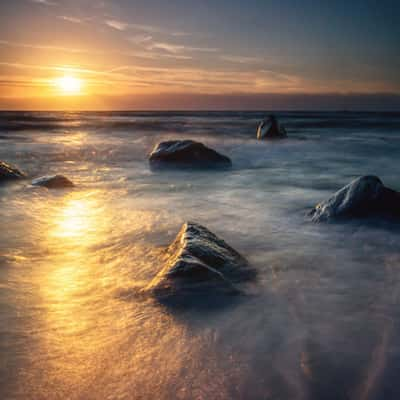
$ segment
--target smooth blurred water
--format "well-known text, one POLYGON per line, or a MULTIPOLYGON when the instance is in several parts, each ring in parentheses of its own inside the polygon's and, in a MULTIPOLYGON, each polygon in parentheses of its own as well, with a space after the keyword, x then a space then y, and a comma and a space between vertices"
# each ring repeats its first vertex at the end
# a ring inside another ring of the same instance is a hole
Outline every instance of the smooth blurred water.
POLYGON ((400 114, 348 113, 278 113, 291 139, 272 143, 255 141, 256 126, 265 113, 0 113, 0 160, 16 164, 31 177, 62 172, 77 184, 74 190, 51 191, 30 186, 28 181, 0 186, 0 399, 399 399, 400 385, 397 377, 400 360, 400 225, 381 222, 312 225, 306 217, 307 210, 358 175, 377 174, 387 186, 400 190, 400 114), (243 300, 216 312, 173 312, 149 298, 139 298, 135 295, 160 269, 159 257, 161 249, 170 243, 186 219, 202 223, 242 253, 258 271, 258 279, 243 300), (158 141, 176 138, 200 140, 232 158, 232 171, 182 172, 177 171, 151 172, 147 163, 147 154, 158 141))

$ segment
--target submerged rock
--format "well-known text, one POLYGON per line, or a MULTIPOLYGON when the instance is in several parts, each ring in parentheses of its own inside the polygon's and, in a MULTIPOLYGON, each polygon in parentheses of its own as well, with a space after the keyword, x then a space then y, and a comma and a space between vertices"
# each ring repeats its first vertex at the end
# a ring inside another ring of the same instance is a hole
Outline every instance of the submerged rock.
POLYGON ((174 301, 179 305, 184 306, 187 299, 196 295, 201 295, 201 301, 206 302, 208 296, 240 293, 240 290, 234 285, 240 282, 251 279, 255 276, 255 271, 251 269, 246 260, 235 250, 203 226, 192 222, 187 222, 182 227, 174 241, 166 250, 163 268, 150 283, 145 290, 149 291, 162 301, 174 301))
POLYGON ((35 179, 32 181, 32 185, 36 186, 40 186, 50 188, 64 188, 73 187, 74 185, 69 179, 62 175, 52 175, 50 176, 45 176, 35 179))
POLYGON ((15 167, 12 166, 4 162, 0 161, 0 182, 20 179, 25 177, 25 174, 15 167))
POLYGON ((356 179, 338 191, 329 199, 318 204, 310 213, 314 222, 328 221, 341 218, 356 218, 372 216, 400 216, 400 193, 385 187, 380 179, 375 176, 363 176, 356 179))
POLYGON ((150 166, 157 168, 161 168, 165 166, 184 168, 224 168, 231 167, 232 163, 228 157, 223 155, 199 142, 188 140, 174 140, 159 143, 152 151, 149 157, 150 166))
POLYGON ((262 122, 259 126, 257 130, 257 140, 273 139, 277 139, 286 138, 287 134, 285 128, 279 124, 278 120, 274 115, 270 115, 269 117, 262 122))

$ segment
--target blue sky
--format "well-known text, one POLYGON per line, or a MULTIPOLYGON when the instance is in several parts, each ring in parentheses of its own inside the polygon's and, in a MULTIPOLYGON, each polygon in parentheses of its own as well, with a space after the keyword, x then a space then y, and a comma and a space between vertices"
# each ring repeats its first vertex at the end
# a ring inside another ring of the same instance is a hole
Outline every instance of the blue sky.
POLYGON ((140 98, 164 103, 168 94, 206 98, 218 97, 220 105, 225 97, 228 109, 230 97, 244 96, 264 99, 268 96, 287 96, 290 109, 290 98, 302 95, 352 96, 356 94, 377 99, 381 109, 385 105, 380 103, 388 96, 392 99, 400 94, 400 23, 400 2, 386 0, 382 1, 274 1, 238 0, 196 1, 126 0, 110 1, 14 0, 0 4, 0 107, 45 107, 53 103, 58 94, 51 90, 51 83, 58 75, 73 74, 83 81, 86 90, 76 99, 62 97, 59 102, 60 106, 74 102, 81 107, 96 98, 95 108, 113 108, 113 102, 122 108, 140 107, 140 98))

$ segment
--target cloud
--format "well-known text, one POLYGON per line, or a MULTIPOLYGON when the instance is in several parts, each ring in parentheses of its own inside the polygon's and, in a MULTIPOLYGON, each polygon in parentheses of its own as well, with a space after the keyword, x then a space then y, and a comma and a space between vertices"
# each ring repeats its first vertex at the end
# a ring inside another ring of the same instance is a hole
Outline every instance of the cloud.
POLYGON ((53 6, 57 5, 57 3, 51 0, 30 0, 32 3, 44 5, 49 6, 53 6))
POLYGON ((233 93, 250 95, 283 93, 296 95, 300 93, 317 94, 333 93, 338 94, 358 93, 367 95, 373 93, 395 93, 392 86, 386 82, 345 81, 341 80, 333 81, 329 85, 323 80, 314 80, 300 76, 283 74, 277 71, 263 70, 234 71, 220 70, 214 70, 207 68, 157 67, 133 65, 116 66, 105 70, 99 70, 88 68, 79 68, 25 64, 21 62, 9 63, 0 62, 0 78, 2 87, 7 87, 7 94, 15 86, 15 90, 30 81, 44 89, 49 86, 49 76, 68 73, 75 74, 82 78, 90 89, 90 93, 102 96, 111 95, 123 96, 136 94, 167 93, 205 94, 212 95, 222 94, 227 96, 233 93))
POLYGON ((61 16, 57 16, 57 18, 61 19, 68 22, 79 24, 81 24, 91 20, 92 19, 88 17, 84 18, 79 18, 70 16, 66 16, 62 15, 61 16))
POLYGON ((153 39, 151 35, 145 34, 141 34, 139 35, 133 36, 128 38, 128 40, 136 44, 140 44, 148 42, 152 40, 153 39))
POLYGON ((121 31, 134 30, 141 31, 147 33, 153 34, 157 33, 160 34, 164 34, 177 37, 190 35, 188 33, 181 31, 174 31, 157 27, 155 26, 144 24, 131 23, 114 18, 110 18, 105 20, 105 24, 110 27, 117 30, 121 31))
POLYGON ((244 64, 254 64, 261 63, 265 61, 263 58, 259 57, 251 57, 235 55, 221 55, 219 59, 233 63, 244 64))
POLYGON ((194 47, 190 46, 171 43, 165 42, 152 42, 147 45, 147 49, 150 50, 155 50, 153 49, 161 50, 174 54, 176 54, 186 52, 217 52, 218 50, 217 48, 203 47, 194 47))
POLYGON ((13 42, 5 40, 0 40, 0 46, 6 46, 24 48, 37 49, 41 50, 58 51, 73 53, 91 53, 102 54, 102 52, 100 51, 96 51, 74 48, 58 46, 47 45, 39 44, 31 44, 27 43, 13 42))
POLYGON ((136 58, 151 59, 168 58, 186 60, 192 59, 192 57, 187 55, 179 54, 173 54, 161 52, 139 51, 129 51, 111 50, 107 51, 97 50, 91 50, 85 49, 57 46, 38 44, 34 44, 17 42, 13 42, 5 40, 0 40, 0 46, 5 46, 21 48, 33 49, 49 51, 53 51, 71 53, 94 54, 92 55, 116 54, 128 57, 136 58))
POLYGON ((121 31, 124 31, 129 28, 129 24, 116 20, 106 20, 105 23, 108 26, 114 29, 121 31))

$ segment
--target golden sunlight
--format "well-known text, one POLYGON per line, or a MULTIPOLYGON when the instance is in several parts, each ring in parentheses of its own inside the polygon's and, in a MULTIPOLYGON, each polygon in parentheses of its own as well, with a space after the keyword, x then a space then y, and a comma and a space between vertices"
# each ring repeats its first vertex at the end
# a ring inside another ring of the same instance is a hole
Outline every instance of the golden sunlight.
POLYGON ((72 95, 76 95, 81 93, 82 83, 81 79, 71 76, 66 75, 55 80, 55 84, 62 94, 72 95))

